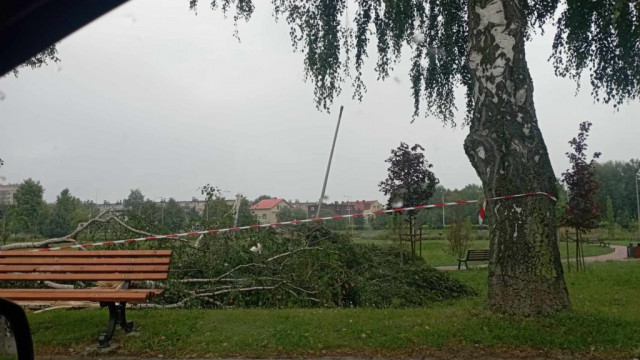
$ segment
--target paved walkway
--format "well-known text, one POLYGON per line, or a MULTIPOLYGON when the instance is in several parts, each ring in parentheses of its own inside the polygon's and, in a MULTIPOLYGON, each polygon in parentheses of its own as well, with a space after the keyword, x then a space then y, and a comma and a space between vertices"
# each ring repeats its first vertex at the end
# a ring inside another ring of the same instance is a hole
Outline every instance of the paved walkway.
POLYGON ((585 262, 600 262, 612 260, 623 260, 627 259, 627 247, 620 245, 610 245, 610 247, 614 249, 614 252, 608 254, 596 256, 589 257, 585 257, 585 262))
MULTIPOLYGON (((585 262, 599 262, 610 261, 627 260, 627 247, 620 245, 611 245, 609 246, 615 250, 613 252, 608 254, 588 257, 584 258, 585 262)), ((441 266, 435 268, 441 270, 449 271, 458 270, 457 264, 453 266, 441 266)), ((469 266, 470 269, 485 268, 489 265, 485 264, 481 264, 479 265, 473 265, 469 266)), ((464 264, 461 269, 465 270, 464 264)))

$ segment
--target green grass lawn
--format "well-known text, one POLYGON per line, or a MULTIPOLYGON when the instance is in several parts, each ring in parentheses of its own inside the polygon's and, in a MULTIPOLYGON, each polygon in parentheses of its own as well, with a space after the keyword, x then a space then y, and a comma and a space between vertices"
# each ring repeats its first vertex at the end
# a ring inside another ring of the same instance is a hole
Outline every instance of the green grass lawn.
POLYGON ((616 245, 621 245, 626 247, 629 243, 633 243, 634 248, 636 245, 637 247, 640 242, 640 241, 633 239, 634 240, 613 241, 609 243, 616 245))
MULTIPOLYGON (((458 257, 447 252, 447 240, 427 240, 422 242, 422 256, 431 266, 437 266, 458 265, 458 257)), ((583 248, 585 257, 601 255, 610 253, 615 251, 611 248, 585 244, 583 248)), ((383 246, 392 246, 399 247, 398 243, 387 239, 383 240, 367 238, 353 238, 356 243, 380 245, 383 246)), ((471 249, 489 249, 489 240, 473 240, 468 247, 471 249)), ((566 243, 560 243, 560 252, 563 259, 567 258, 566 249, 566 243)), ((575 257, 575 244, 569 243, 569 255, 571 258, 575 257)), ((409 244, 403 244, 405 249, 410 249, 409 244)), ((475 262, 468 265, 479 264, 483 262, 475 262)))
POLYGON ((617 228, 613 234, 613 238, 611 238, 609 233, 606 228, 601 228, 593 229, 589 235, 591 236, 596 235, 601 239, 607 242, 614 243, 614 244, 621 243, 624 245, 628 244, 631 241, 638 242, 638 229, 639 228, 635 227, 631 229, 623 229, 617 228))
MULTIPOLYGON (((597 358, 630 358, 640 356, 640 310, 638 299, 640 292, 640 261, 589 264, 586 272, 565 274, 573 306, 573 311, 542 319, 498 316, 484 309, 487 273, 485 269, 454 272, 450 274, 478 290, 480 296, 421 308, 399 309, 331 309, 171 310, 129 310, 129 318, 134 321, 139 332, 134 336, 128 336, 118 329, 114 342, 120 345, 113 355, 159 356, 183 358, 241 356, 245 357, 350 355, 367 356, 433 356, 459 354, 475 356, 477 352, 505 357, 572 355, 579 359, 591 354, 597 358)), ((103 309, 58 310, 29 315, 37 353, 41 355, 50 354, 75 355, 92 345, 106 324, 107 312, 103 309)))

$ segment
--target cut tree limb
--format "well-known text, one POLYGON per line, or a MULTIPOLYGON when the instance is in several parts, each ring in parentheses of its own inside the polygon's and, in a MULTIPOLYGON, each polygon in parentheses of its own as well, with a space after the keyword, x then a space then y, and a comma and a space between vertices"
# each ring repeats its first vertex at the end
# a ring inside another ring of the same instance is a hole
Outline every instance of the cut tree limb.
POLYGON ((234 288, 226 289, 212 292, 200 293, 192 293, 192 295, 176 303, 172 304, 163 305, 159 304, 153 304, 147 303, 143 304, 139 304, 138 307, 145 308, 160 308, 165 309, 178 308, 183 306, 190 300, 198 298, 206 298, 227 293, 234 291, 241 292, 263 290, 271 290, 276 288, 279 286, 253 286, 255 287, 239 288, 238 289, 234 288))
POLYGON ((30 248, 38 248, 47 247, 52 244, 69 243, 75 243, 76 240, 64 237, 65 238, 55 238, 32 242, 15 243, 6 245, 0 246, 0 250, 2 251, 19 249, 30 248))
POLYGON ((59 289, 74 289, 74 285, 61 284, 50 281, 45 281, 42 283, 46 286, 50 288, 59 289))
MULTIPOLYGON (((71 233, 62 237, 48 239, 40 241, 17 243, 0 246, 0 251, 31 248, 42 248, 47 247, 50 245, 64 243, 77 243, 76 237, 82 232, 94 224, 106 224, 112 221, 133 233, 146 236, 154 236, 154 234, 134 228, 128 225, 116 215, 118 212, 111 210, 107 210, 102 212, 94 218, 84 223, 80 223, 76 229, 71 233)), ((184 242, 188 242, 186 239, 176 238, 171 238, 170 239, 184 242)))

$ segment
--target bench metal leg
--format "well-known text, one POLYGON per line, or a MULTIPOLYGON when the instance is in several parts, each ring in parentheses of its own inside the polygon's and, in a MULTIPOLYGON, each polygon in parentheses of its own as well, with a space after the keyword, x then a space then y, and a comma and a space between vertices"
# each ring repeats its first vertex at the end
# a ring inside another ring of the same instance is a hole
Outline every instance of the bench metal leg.
POLYGON ((129 333, 133 331, 134 325, 133 321, 127 321, 126 318, 126 303, 122 302, 120 306, 121 306, 120 315, 121 315, 120 320, 120 326, 125 332, 129 333))
POLYGON ((101 307, 108 307, 109 313, 109 318, 108 327, 106 332, 101 334, 98 339, 99 347, 108 347, 109 343, 113 336, 116 326, 119 325, 126 332, 131 332, 134 326, 133 322, 126 320, 126 303, 124 302, 120 303, 119 305, 114 302, 109 302, 105 303, 100 303, 101 307))

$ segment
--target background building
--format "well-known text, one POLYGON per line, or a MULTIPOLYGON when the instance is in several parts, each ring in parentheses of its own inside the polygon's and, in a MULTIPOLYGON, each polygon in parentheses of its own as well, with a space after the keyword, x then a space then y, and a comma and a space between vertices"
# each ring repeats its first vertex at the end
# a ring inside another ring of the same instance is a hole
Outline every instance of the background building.
POLYGON ((356 201, 348 202, 348 204, 353 205, 357 213, 362 213, 366 216, 371 216, 376 211, 383 210, 384 206, 380 202, 376 200, 371 200, 369 201, 364 200, 360 201, 356 201))
POLYGON ((276 215, 278 211, 284 207, 288 207, 293 209, 293 206, 284 199, 280 198, 276 198, 272 199, 266 199, 262 200, 250 208, 252 213, 256 215, 261 224, 274 223, 278 221, 276 215))
MULTIPOLYGON (((373 215, 373 212, 383 209, 383 206, 376 200, 367 201, 363 200, 361 201, 342 202, 326 203, 322 203, 321 214, 330 215, 347 215, 357 213, 362 213, 366 216, 373 215)), ((316 216, 318 207, 317 203, 307 203, 307 211, 310 218, 316 216)))
POLYGON ((19 184, 0 184, 0 204, 5 205, 12 205, 14 201, 13 196, 19 186, 19 184))

